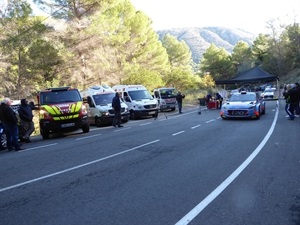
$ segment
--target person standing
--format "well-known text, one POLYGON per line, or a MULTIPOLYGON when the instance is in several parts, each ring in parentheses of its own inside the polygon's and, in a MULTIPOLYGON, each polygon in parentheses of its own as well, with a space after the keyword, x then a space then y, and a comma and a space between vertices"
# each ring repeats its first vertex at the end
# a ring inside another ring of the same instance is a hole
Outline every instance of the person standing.
POLYGON ((121 106, 120 97, 118 92, 116 92, 115 96, 112 101, 112 106, 114 109, 114 114, 113 125, 114 127, 118 126, 119 127, 124 127, 121 124, 121 106))
POLYGON ((182 92, 178 92, 176 97, 177 105, 178 103, 178 108, 180 115, 182 112, 182 101, 185 97, 185 95, 183 94, 180 93, 182 92))
POLYGON ((7 142, 7 147, 9 151, 13 150, 13 147, 15 151, 23 150, 18 142, 19 135, 18 126, 18 121, 14 111, 13 110, 10 106, 12 101, 8 98, 4 98, 0 106, 0 120, 2 121, 4 128, 6 132, 7 142))
POLYGON ((295 96, 296 94, 295 99, 296 97, 295 102, 294 108, 295 110, 295 116, 298 117, 300 116, 300 86, 298 82, 296 82, 295 85, 295 93, 296 91, 295 96))
POLYGON ((294 115, 294 105, 296 94, 296 93, 293 89, 295 85, 293 84, 288 84, 284 89, 283 96, 284 96, 286 101, 285 110, 287 113, 289 117, 288 119, 290 120, 294 120, 295 116, 294 115))
POLYGON ((216 100, 220 101, 219 102, 218 108, 221 109, 223 100, 223 98, 220 93, 217 92, 216 95, 216 100))
POLYGON ((23 129, 22 139, 27 143, 29 143, 31 142, 30 138, 31 134, 35 131, 33 119, 32 107, 29 105, 27 100, 25 99, 21 99, 21 105, 18 111, 20 117, 21 123, 21 125, 23 129))

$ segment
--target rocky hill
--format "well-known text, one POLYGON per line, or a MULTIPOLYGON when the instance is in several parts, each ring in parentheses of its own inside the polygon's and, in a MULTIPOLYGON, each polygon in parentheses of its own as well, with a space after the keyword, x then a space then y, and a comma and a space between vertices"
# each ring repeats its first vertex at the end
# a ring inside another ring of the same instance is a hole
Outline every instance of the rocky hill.
POLYGON ((199 63, 199 61, 206 50, 213 42, 217 47, 221 48, 221 47, 231 53, 234 47, 239 41, 243 41, 251 45, 255 39, 255 35, 243 30, 239 29, 235 29, 219 27, 203 27, 201 28, 182 28, 166 30, 161 30, 157 31, 160 40, 166 34, 168 33, 177 38, 179 41, 184 40, 189 47, 192 53, 192 58, 195 63, 199 63))

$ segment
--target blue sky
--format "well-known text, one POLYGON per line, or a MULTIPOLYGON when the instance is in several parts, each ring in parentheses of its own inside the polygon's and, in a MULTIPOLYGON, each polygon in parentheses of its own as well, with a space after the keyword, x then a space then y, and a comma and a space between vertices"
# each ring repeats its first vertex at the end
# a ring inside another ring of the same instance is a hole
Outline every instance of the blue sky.
POLYGON ((280 24, 291 24, 295 21, 299 23, 300 19, 300 0, 227 0, 207 0, 203 1, 199 0, 130 0, 137 10, 141 10, 153 20, 153 28, 156 30, 172 28, 193 27, 218 26, 232 28, 240 28, 255 34, 262 33, 269 33, 270 29, 266 28, 268 21, 275 20, 277 25, 280 24))

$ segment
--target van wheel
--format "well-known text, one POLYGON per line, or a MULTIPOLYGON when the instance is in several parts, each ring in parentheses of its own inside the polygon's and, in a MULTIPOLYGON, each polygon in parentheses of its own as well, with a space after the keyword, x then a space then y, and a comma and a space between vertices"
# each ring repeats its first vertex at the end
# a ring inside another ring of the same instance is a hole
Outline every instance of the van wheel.
POLYGON ((90 125, 88 124, 87 124, 83 126, 82 129, 83 133, 88 133, 90 129, 90 125))
POLYGON ((135 114, 133 110, 131 110, 130 113, 130 119, 135 120, 136 118, 135 114))
POLYGON ((99 117, 95 117, 95 124, 97 127, 101 127, 102 125, 102 123, 99 117))
POLYGON ((49 139, 49 131, 40 130, 41 135, 44 140, 49 139))

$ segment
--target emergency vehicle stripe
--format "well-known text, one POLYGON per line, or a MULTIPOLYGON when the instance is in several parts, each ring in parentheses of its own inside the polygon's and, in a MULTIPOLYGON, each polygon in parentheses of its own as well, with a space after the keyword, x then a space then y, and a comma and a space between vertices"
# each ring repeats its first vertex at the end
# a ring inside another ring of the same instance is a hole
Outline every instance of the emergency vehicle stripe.
POLYGON ((52 106, 53 109, 56 113, 58 115, 62 114, 59 107, 57 106, 52 106))
POLYGON ((56 114, 54 110, 51 106, 45 105, 44 107, 46 111, 53 115, 55 115, 56 114))

